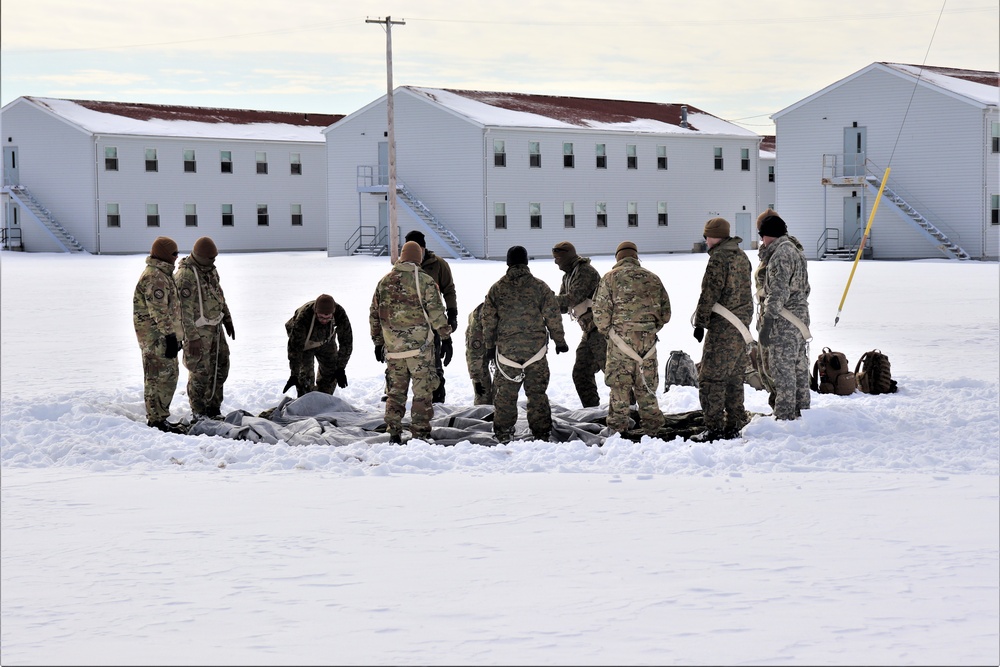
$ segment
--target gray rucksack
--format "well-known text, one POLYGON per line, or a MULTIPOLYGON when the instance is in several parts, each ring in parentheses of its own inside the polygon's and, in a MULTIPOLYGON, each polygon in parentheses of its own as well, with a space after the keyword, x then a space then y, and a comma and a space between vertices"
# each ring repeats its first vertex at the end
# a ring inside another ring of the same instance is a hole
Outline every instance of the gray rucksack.
POLYGON ((698 372, 695 364, 690 356, 685 352, 681 350, 676 350, 671 352, 667 360, 664 375, 664 391, 669 391, 670 385, 691 386, 698 387, 698 372))

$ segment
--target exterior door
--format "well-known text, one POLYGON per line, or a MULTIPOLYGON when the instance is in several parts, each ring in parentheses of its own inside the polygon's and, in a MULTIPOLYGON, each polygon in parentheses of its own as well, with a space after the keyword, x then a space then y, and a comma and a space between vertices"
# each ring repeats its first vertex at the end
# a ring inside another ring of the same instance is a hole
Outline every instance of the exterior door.
POLYGON ((18 156, 17 146, 3 146, 3 185, 19 185, 18 156))
POLYGON ((737 212, 735 215, 735 229, 733 236, 741 237, 742 240, 739 245, 744 251, 750 248, 750 244, 753 239, 751 231, 751 214, 748 212, 737 212))
POLYGON ((389 225, 388 200, 379 201, 378 208, 378 230, 376 234, 376 239, 385 239, 385 243, 389 245, 389 233, 388 229, 389 225))
POLYGON ((378 147, 378 179, 377 183, 380 185, 388 185, 389 181, 389 169, 388 142, 379 142, 378 147))
POLYGON ((862 199, 856 196, 844 197, 843 216, 843 228, 842 247, 849 248, 860 242, 863 232, 863 222, 862 199))
POLYGON ((845 127, 844 132, 844 177, 852 177, 865 176, 866 131, 866 127, 845 127))

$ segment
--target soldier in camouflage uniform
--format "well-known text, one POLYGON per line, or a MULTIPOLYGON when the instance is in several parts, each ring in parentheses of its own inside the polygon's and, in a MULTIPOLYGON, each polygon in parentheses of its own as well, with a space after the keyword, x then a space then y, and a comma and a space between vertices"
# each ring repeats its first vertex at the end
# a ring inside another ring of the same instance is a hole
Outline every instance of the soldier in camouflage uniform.
POLYGON ((801 244, 795 237, 787 235, 787 224, 771 208, 758 217, 757 226, 762 242, 759 252, 759 263, 755 276, 759 309, 758 316, 758 339, 764 352, 764 368, 773 386, 770 398, 775 418, 781 420, 792 420, 801 416, 801 411, 810 408, 808 334, 809 317, 808 300, 810 292, 805 254, 801 244))
MULTIPOLYGON (((426 243, 424 234, 418 230, 412 230, 405 235, 405 241, 414 241, 420 246, 423 254, 419 267, 434 279, 445 302, 448 323, 453 332, 457 331, 457 319, 458 315, 455 285, 449 264, 442 258, 438 256, 432 251, 426 249, 426 243)), ((433 403, 444 403, 446 396, 444 367, 449 365, 453 356, 453 341, 449 339, 443 339, 435 333, 435 365, 440 384, 434 391, 433 398, 433 403)))
POLYGON ((184 338, 184 331, 179 296, 173 276, 173 268, 178 255, 178 246, 171 238, 160 236, 153 241, 150 254, 145 260, 146 266, 135 288, 133 299, 133 324, 142 355, 144 378, 144 399, 148 426, 167 432, 185 432, 180 425, 169 422, 170 406, 179 376, 177 355, 184 338))
POLYGON ((191 254, 180 261, 174 277, 179 293, 185 331, 184 342, 184 364, 188 372, 187 393, 194 419, 206 417, 221 419, 221 406, 223 399, 223 387, 230 371, 230 350, 223 331, 231 338, 235 338, 233 322, 220 282, 215 263, 218 250, 213 240, 205 235, 195 242, 191 254))
POLYGON ((552 250, 554 261, 564 273, 557 298, 561 314, 569 313, 571 318, 577 321, 582 330, 582 337, 577 348, 572 378, 583 407, 597 407, 600 403, 595 376, 597 372, 604 370, 607 350, 607 338, 597 330, 593 322, 592 301, 601 277, 598 271, 592 266, 590 258, 580 257, 571 243, 565 241, 555 244, 552 250))
POLYGON ((754 309, 751 286, 751 263, 745 252, 740 248, 741 237, 730 237, 730 223, 722 218, 713 218, 706 223, 704 231, 709 257, 702 283, 700 296, 693 319, 695 340, 704 342, 699 378, 699 395, 706 431, 689 439, 704 442, 738 437, 740 431, 747 422, 744 400, 744 374, 747 363, 747 341, 743 333, 752 321, 754 309), (727 310, 745 326, 740 329, 723 314, 712 311, 716 304, 727 310))
POLYGON ((484 303, 480 303, 469 315, 465 334, 466 346, 466 359, 470 377, 473 383, 475 397, 473 401, 475 405, 493 404, 493 381, 490 369, 490 361, 487 357, 484 342, 481 315, 484 303))
POLYGON ((353 352, 353 336, 352 327, 345 309, 334 301, 332 296, 323 294, 299 307, 285 325, 288 338, 287 353, 290 370, 290 376, 282 392, 294 386, 298 397, 315 390, 332 395, 338 387, 347 388, 346 366, 353 352), (313 368, 318 364, 318 376, 313 368))
POLYGON ((514 245, 507 251, 507 273, 489 289, 482 311, 483 337, 488 359, 496 362, 497 370, 494 380, 494 434, 499 443, 506 443, 512 439, 517 419, 517 399, 523 383, 527 404, 527 422, 535 440, 548 440, 551 433, 551 407, 546 393, 550 377, 546 353, 550 336, 555 342, 556 353, 568 352, 556 296, 549 286, 530 273, 526 248, 514 245))
POLYGON ((630 394, 634 392, 642 429, 646 434, 655 435, 666 422, 655 393, 658 386, 658 365, 656 353, 657 332, 670 320, 671 312, 668 295, 658 275, 640 266, 636 244, 624 240, 616 249, 616 264, 601 280, 593 304, 594 322, 600 332, 608 338, 605 383, 611 388, 607 423, 608 431, 620 433, 630 429, 630 394))
POLYGON ((405 412, 408 388, 412 380, 411 429, 412 437, 429 440, 431 436, 430 422, 434 413, 432 397, 439 380, 435 367, 434 334, 449 342, 451 332, 440 292, 433 278, 418 268, 423 252, 415 241, 404 243, 399 259, 390 272, 379 281, 372 299, 369 314, 370 334, 375 347, 375 359, 388 363, 388 380, 385 419, 391 443, 402 443, 402 419, 405 412))

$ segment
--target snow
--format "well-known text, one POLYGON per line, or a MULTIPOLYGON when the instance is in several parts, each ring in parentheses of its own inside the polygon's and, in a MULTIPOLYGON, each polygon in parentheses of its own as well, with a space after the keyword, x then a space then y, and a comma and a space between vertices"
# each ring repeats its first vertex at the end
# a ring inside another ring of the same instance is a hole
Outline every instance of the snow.
MULTIPOLYGON (((901 390, 895 395, 813 395, 812 408, 794 423, 756 417, 741 440, 692 445, 685 441, 609 439, 604 446, 523 442, 494 447, 424 443, 297 447, 162 433, 145 427, 140 358, 131 323, 131 297, 144 257, 0 253, 2 368, 0 376, 1 664, 999 664, 1000 650, 1000 274, 997 263, 934 261, 860 263, 841 307, 851 263, 810 261, 813 359, 824 346, 845 352, 852 364, 869 348, 887 353, 901 390)), ((375 283, 390 268, 387 258, 330 258, 321 252, 226 254, 216 261, 237 330, 223 411, 243 409, 255 414, 278 404, 287 374, 284 323, 296 307, 325 290, 346 307, 356 335, 347 388, 336 393, 356 406, 378 407, 384 378, 367 333, 367 309, 375 283)), ((673 318, 660 333, 659 362, 674 348, 701 357, 689 325, 706 259, 705 254, 641 255, 644 266, 659 273, 671 297, 673 318)), ((466 316, 505 269, 503 262, 453 259, 463 341, 466 316)), ((561 406, 579 407, 570 376, 573 355, 552 355, 550 399, 561 406)), ((471 405, 472 393, 460 346, 447 372, 448 403, 471 405)), ((699 408, 695 388, 663 389, 657 395, 667 414, 699 408)), ((549 257, 531 260, 532 272, 556 288, 562 275, 549 257)), ((171 416, 189 418, 183 368, 171 416)), ((748 410, 769 415, 766 394, 745 388, 748 410)), ((571 351, 581 332, 565 319, 571 351)), ((609 255, 593 260, 602 273, 614 264, 609 255)))
POLYGON ((956 77, 949 76, 938 71, 911 65, 887 63, 888 66, 899 71, 933 84, 945 90, 953 92, 986 105, 997 106, 1000 101, 1000 92, 997 85, 988 85, 956 77))

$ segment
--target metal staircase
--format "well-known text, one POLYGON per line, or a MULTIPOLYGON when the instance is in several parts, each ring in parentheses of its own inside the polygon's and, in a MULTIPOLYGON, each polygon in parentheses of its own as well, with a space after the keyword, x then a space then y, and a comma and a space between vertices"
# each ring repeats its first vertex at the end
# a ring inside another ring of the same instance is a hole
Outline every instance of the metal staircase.
MULTIPOLYGON (((906 221, 911 223, 927 237, 930 242, 949 258, 960 260, 968 260, 972 257, 963 249, 955 243, 942 231, 911 205, 887 184, 883 189, 883 196, 893 204, 893 210, 897 211, 906 221)), ((865 179, 869 187, 877 194, 880 184, 879 179, 869 174, 865 179)))
POLYGON ((442 224, 426 206, 416 197, 410 191, 403 183, 397 181, 397 192, 399 196, 399 200, 405 210, 426 229, 426 231, 440 243, 450 248, 454 259, 469 259, 473 257, 453 232, 442 224))
POLYGON ((70 234, 65 230, 52 213, 41 204, 23 185, 12 185, 6 188, 12 200, 18 204, 21 208, 38 222, 41 226, 65 252, 86 252, 85 248, 70 234))

